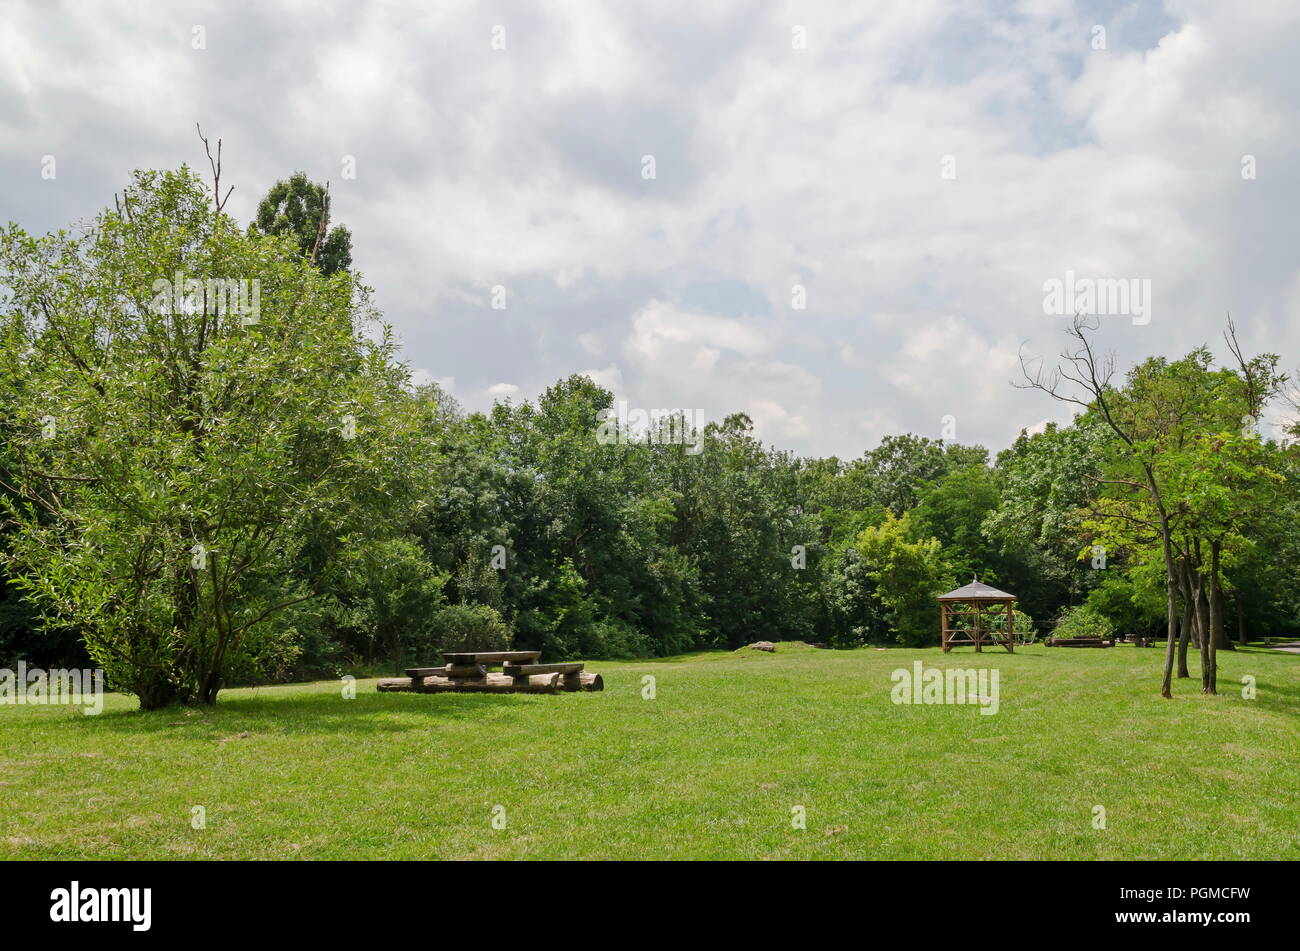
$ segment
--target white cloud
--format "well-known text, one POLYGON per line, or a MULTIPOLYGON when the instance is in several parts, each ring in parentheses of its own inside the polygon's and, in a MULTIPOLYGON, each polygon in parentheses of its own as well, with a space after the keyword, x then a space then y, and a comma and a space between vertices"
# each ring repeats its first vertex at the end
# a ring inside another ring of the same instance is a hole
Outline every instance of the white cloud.
POLYGON ((1046 399, 1009 387, 1019 347, 1054 355, 1061 325, 1041 314, 1042 281, 1064 273, 1152 279, 1152 324, 1108 323, 1102 342, 1124 361, 1215 341, 1230 309, 1249 347, 1279 349, 1292 367, 1300 347, 1291 209, 1300 197, 1300 6, 1169 0, 1162 6, 1037 0, 1004 7, 911 0, 865 6, 822 3, 588 4, 548 9, 506 0, 490 12, 469 3, 359 11, 342 2, 320 16, 246 2, 205 9, 209 49, 195 52, 167 7, 121 2, 60 13, 15 6, 0 37, 0 162, 7 216, 42 231, 93 213, 134 167, 205 165, 192 122, 223 138, 234 213, 246 220, 265 187, 298 168, 331 183, 336 216, 353 230, 356 259, 422 375, 456 384, 470 402, 534 394, 581 366, 640 406, 702 406, 711 418, 747 410, 763 437, 802 451, 856 456, 890 430, 935 434, 945 413, 957 415, 959 439, 1006 445, 1025 421, 1058 412, 1046 399), (487 289, 498 282, 510 288, 508 311, 490 311, 487 289), (58 182, 37 179, 41 154, 58 154, 58 182), (490 50, 490 26, 507 24, 507 51, 490 50), (1108 25, 1108 50, 1089 48, 1094 23, 1108 25), (790 309, 793 283, 807 287, 808 310, 790 309), (641 179, 640 156, 656 155, 658 179, 641 179), (806 26, 808 49, 791 49, 790 26, 806 26), (1257 157, 1258 180, 1241 179, 1243 154, 1257 157), (342 155, 357 157, 357 179, 340 178, 342 155), (956 180, 940 177, 945 155, 955 158, 956 180))
POLYGON ((641 309, 633 319, 633 333, 627 347, 638 358, 645 361, 654 361, 670 357, 680 357, 683 351, 691 353, 692 363, 715 363, 720 350, 726 350, 744 354, 754 354, 767 348, 767 343, 756 329, 739 320, 720 317, 698 311, 680 308, 655 299, 641 309))
POLYGON ((609 390, 617 396, 625 391, 622 373, 618 366, 613 363, 602 369, 588 369, 580 372, 589 377, 592 381, 609 390))

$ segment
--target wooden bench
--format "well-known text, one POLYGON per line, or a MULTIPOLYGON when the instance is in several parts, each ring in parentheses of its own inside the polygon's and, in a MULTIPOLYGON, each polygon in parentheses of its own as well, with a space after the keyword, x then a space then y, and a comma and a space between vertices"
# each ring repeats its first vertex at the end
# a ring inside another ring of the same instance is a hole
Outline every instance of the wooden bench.
POLYGON ((425 693, 448 692, 496 692, 555 693, 561 691, 599 691, 603 689, 603 680, 599 674, 585 672, 583 662, 539 664, 540 651, 491 651, 487 652, 449 652, 444 655, 445 665, 436 667, 414 667, 405 669, 406 679, 381 679, 377 685, 378 691, 411 691, 425 693), (502 666, 502 673, 489 673, 488 667, 502 666))
POLYGON ((565 676, 582 671, 585 665, 581 662, 570 662, 572 663, 530 664, 519 665, 515 664, 503 664, 503 671, 504 675, 519 677, 537 674, 558 673, 565 676))
POLYGON ((497 651, 495 652, 452 652, 444 654, 444 658, 449 664, 458 665, 483 664, 493 666, 509 663, 522 664, 536 663, 540 656, 540 651, 497 651))

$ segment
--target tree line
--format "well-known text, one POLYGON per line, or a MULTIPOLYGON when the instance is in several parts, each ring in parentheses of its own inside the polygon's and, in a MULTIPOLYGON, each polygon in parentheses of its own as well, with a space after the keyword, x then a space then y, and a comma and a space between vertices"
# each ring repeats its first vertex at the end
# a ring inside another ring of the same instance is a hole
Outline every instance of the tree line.
POLYGON ((352 262, 348 230, 329 226, 329 190, 298 175, 270 190, 247 229, 220 208, 219 164, 210 189, 191 170, 138 172, 120 197, 86 226, 34 238, 12 223, 0 235, 0 561, 5 573, 0 611, 0 662, 92 663, 147 708, 214 701, 222 686, 430 664, 446 649, 539 648, 547 659, 661 656, 783 638, 840 646, 938 643, 937 594, 978 577, 1018 595, 1023 625, 1167 636, 1167 677, 1187 675, 1187 650, 1201 647, 1203 689, 1214 690, 1214 652, 1251 637, 1296 633, 1300 611, 1297 447, 1262 435, 1257 421, 1286 391, 1275 354, 1247 358, 1230 329, 1231 366, 1219 367, 1204 347, 1179 360, 1151 357, 1122 377, 1093 351, 1092 326, 1077 320, 1057 371, 1027 369, 1026 382, 1076 404, 1074 421, 1021 437, 1001 454, 913 434, 893 435, 855 459, 808 458, 762 444, 743 411, 699 428, 679 415, 608 440, 613 394, 582 375, 558 381, 536 398, 469 414, 436 384, 415 385, 352 262))

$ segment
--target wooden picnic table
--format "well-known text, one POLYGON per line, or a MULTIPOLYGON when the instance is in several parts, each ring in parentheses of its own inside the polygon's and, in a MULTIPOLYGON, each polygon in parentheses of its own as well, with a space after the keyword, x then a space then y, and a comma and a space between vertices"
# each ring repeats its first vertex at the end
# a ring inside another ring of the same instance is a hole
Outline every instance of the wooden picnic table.
POLYGON ((445 665, 438 667, 414 667, 405 669, 406 679, 381 679, 376 688, 381 691, 448 692, 510 692, 553 693, 561 691, 598 691, 603 689, 603 680, 600 675, 586 672, 583 662, 539 664, 540 651, 485 651, 481 652, 448 652, 444 654, 445 665), (502 673, 490 672, 489 667, 502 667, 502 673))
POLYGON ((444 654, 444 659, 450 664, 476 664, 499 665, 506 663, 528 663, 537 661, 540 657, 540 651, 488 651, 484 652, 449 652, 444 654))

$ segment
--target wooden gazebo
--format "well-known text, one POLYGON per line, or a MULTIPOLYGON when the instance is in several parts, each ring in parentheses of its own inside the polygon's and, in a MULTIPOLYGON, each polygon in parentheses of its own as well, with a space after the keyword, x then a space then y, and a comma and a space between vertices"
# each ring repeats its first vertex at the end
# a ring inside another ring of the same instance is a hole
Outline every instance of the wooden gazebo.
POLYGON ((1014 618, 1013 605, 1017 600, 1015 596, 982 583, 975 577, 971 583, 938 597, 941 608, 942 651, 946 653, 956 644, 974 644, 976 651, 981 653, 984 642, 1003 644, 1008 652, 1014 653, 1014 618), (984 609, 996 605, 1005 605, 1006 624, 1004 632, 997 629, 984 630, 984 609))

